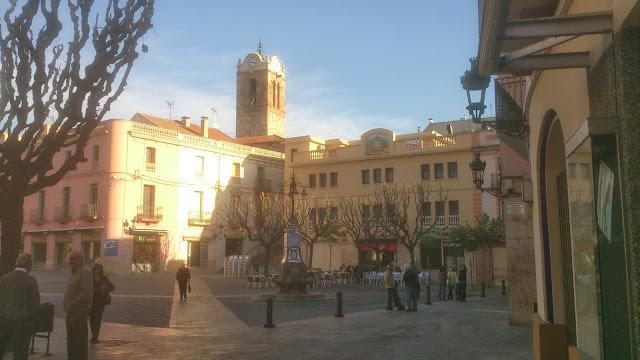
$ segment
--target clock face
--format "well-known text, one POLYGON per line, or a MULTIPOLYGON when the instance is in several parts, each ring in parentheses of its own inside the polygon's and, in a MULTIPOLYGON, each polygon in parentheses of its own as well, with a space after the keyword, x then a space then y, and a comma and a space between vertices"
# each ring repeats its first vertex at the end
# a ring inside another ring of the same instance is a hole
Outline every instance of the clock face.
POLYGON ((257 64, 257 60, 254 58, 253 58, 249 60, 248 65, 252 68, 254 68, 257 64))

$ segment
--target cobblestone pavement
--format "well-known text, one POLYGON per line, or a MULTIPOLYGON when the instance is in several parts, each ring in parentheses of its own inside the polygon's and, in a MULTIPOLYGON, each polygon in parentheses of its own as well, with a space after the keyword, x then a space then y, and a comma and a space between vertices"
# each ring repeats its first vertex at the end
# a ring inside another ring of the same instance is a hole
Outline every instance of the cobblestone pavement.
MULTIPOLYGON (((129 325, 106 322, 103 326, 102 343, 90 348, 91 359, 266 359, 471 359, 478 360, 497 359, 520 360, 531 359, 530 329, 509 327, 506 298, 490 288, 488 297, 470 296, 467 302, 435 302, 431 305, 420 304, 418 313, 412 313, 383 310, 386 297, 382 288, 344 288, 346 301, 344 318, 334 318, 333 300, 308 304, 288 304, 282 308, 276 307, 275 328, 269 329, 259 326, 264 318, 264 302, 248 299, 259 292, 266 293, 273 290, 245 289, 245 281, 224 279, 216 276, 195 275, 192 282, 193 292, 187 302, 173 301, 169 328, 129 325)), ((65 359, 64 319, 56 319, 52 343, 52 356, 47 359, 65 359)), ((34 358, 42 357, 43 340, 37 339, 38 353, 34 358)), ((328 294, 334 294, 337 289, 323 289, 328 294)))
MULTIPOLYGON (((174 277, 169 274, 137 274, 125 276, 108 276, 116 288, 112 295, 112 304, 106 307, 103 317, 103 321, 108 322, 143 326, 164 327, 169 326, 174 287, 174 277)), ((40 289, 42 302, 52 302, 55 306, 55 317, 64 318, 63 299, 67 279, 71 273, 67 271, 40 271, 31 273, 38 281, 40 289)))

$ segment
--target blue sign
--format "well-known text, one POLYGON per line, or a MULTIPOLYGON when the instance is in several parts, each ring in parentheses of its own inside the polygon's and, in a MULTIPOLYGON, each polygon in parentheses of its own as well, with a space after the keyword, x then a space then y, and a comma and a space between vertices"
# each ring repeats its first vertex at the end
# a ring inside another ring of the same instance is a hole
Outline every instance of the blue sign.
POLYGON ((118 256, 119 240, 106 240, 103 246, 104 250, 103 252, 103 256, 118 256))

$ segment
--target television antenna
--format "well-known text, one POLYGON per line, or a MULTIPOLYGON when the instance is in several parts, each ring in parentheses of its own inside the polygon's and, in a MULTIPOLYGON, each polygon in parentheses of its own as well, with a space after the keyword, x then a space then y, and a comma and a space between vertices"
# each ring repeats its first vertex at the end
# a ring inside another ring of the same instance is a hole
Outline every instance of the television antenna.
POLYGON ((169 119, 172 120, 172 111, 174 107, 175 103, 174 101, 170 100, 165 100, 167 107, 169 110, 169 119))
POLYGON ((213 107, 211 107, 210 110, 212 112, 213 116, 213 127, 214 129, 218 129, 219 126, 217 122, 217 112, 215 108, 213 107))

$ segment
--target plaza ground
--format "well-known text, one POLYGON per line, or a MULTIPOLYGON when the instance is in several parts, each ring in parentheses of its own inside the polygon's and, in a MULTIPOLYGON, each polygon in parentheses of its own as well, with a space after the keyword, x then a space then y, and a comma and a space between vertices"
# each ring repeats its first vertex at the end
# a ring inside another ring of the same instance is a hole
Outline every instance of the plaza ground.
MULTIPOLYGON (((488 297, 482 299, 476 291, 471 291, 467 303, 434 301, 432 305, 424 305, 424 291, 417 313, 386 311, 386 294, 381 287, 348 286, 317 289, 326 295, 330 299, 298 303, 276 303, 274 310, 275 329, 264 329, 265 302, 254 300, 256 295, 274 293, 274 289, 246 289, 246 281, 195 273, 192 282, 193 292, 186 303, 178 301, 173 274, 146 274, 111 277, 117 288, 113 295, 113 302, 105 311, 100 344, 90 347, 90 358, 95 359, 302 359, 502 359, 531 359, 531 329, 508 326, 507 297, 500 295, 498 289, 488 289, 488 297), (335 318, 335 293, 338 289, 344 293, 344 318, 335 318)), ((49 359, 65 359, 66 337, 61 303, 67 272, 35 272, 41 288, 42 300, 56 303, 56 318, 49 359)), ((31 358, 44 358, 45 339, 36 339, 36 353, 31 358)))

